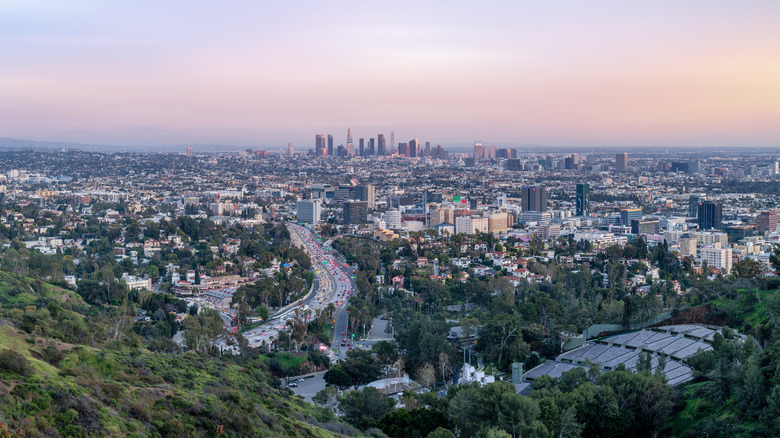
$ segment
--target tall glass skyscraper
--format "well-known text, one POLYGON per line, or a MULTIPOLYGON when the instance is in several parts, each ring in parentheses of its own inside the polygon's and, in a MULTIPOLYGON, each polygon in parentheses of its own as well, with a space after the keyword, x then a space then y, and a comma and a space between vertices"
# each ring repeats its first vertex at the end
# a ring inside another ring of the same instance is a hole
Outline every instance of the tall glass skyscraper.
POLYGON ((585 183, 581 184, 577 184, 576 189, 576 216, 589 216, 589 193, 590 189, 589 184, 585 183))

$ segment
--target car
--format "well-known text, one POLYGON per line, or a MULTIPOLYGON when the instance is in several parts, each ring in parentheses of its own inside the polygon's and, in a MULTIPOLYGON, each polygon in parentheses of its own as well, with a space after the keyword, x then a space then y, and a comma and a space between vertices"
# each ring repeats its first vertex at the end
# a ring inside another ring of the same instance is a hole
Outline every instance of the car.
POLYGON ((340 335, 343 336, 344 336, 344 332, 341 332, 340 335))
POLYGON ((288 387, 296 387, 298 386, 297 381, 291 381, 288 385, 288 387))

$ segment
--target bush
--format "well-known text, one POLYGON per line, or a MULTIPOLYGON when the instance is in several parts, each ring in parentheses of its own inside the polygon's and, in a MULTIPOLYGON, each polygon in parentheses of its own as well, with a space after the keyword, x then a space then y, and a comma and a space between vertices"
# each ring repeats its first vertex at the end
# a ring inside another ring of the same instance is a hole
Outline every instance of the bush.
POLYGON ((27 377, 33 374, 33 369, 29 362, 21 353, 8 349, 3 349, 0 353, 0 372, 9 372, 23 377, 27 377))
POLYGON ((54 345, 49 345, 43 350, 42 355, 43 359, 50 364, 56 367, 58 367, 61 361, 64 359, 68 352, 61 350, 57 349, 54 345))

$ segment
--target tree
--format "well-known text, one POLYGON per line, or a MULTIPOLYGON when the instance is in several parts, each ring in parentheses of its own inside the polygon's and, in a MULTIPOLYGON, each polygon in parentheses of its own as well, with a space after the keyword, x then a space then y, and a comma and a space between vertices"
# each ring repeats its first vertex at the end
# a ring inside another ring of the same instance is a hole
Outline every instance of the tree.
POLYGON ((224 334, 224 325, 218 311, 214 309, 205 309, 197 315, 185 317, 182 323, 185 330, 183 336, 186 344, 190 349, 207 352, 213 347, 220 335, 224 334))
POLYGON ((443 352, 439 354, 438 366, 438 370, 443 381, 447 381, 451 373, 451 369, 450 356, 443 352))
POLYGON ((428 434, 426 438, 456 438, 455 434, 449 430, 442 427, 439 427, 433 431, 429 434, 428 434))
POLYGON ((554 435, 558 438, 579 438, 585 426, 577 422, 576 411, 575 407, 572 406, 561 413, 559 422, 560 426, 554 435))
POLYGON ((353 384, 353 380, 342 365, 337 364, 333 366, 325 373, 324 378, 327 384, 335 386, 342 390, 345 389, 353 384))
POLYGON ((503 393, 498 404, 498 423, 502 429, 508 433, 514 438, 527 435, 522 432, 539 418, 540 412, 539 408, 536 402, 526 397, 510 393, 503 393))
POLYGON ((640 351, 637 361, 636 368, 637 372, 645 372, 643 371, 651 372, 651 364, 652 358, 651 354, 644 351, 640 351))
POLYGON ((780 244, 779 244, 774 247, 773 253, 770 256, 770 262, 776 271, 780 273, 780 244))
POLYGON ((121 342, 132 329, 133 321, 132 317, 125 312, 122 307, 113 307, 110 312, 104 315, 103 319, 108 329, 107 338, 113 341, 121 342))
POLYGON ((752 259, 746 258, 733 265, 731 274, 736 277, 743 278, 754 278, 758 277, 761 273, 762 268, 760 263, 752 259))
POLYGON ((327 386, 318 392, 312 399, 315 403, 321 406, 331 406, 339 400, 339 392, 337 388, 332 386, 327 386))
POLYGON ((772 432, 780 430, 780 384, 773 387, 767 399, 767 404, 761 415, 761 420, 766 430, 772 432))
POLYGON ((435 368, 431 363, 427 363, 418 370, 417 379, 420 384, 424 387, 432 387, 435 382, 435 368))
POLYGON ((758 356, 754 355, 748 358, 744 368, 741 396, 741 401, 746 412, 757 411, 762 408, 764 393, 764 377, 760 367, 758 356))
POLYGON ((343 360, 341 364, 352 380, 352 384, 356 386, 369 383, 378 379, 381 373, 379 368, 379 364, 373 359, 370 352, 358 349, 356 350, 351 350, 347 352, 347 357, 343 360))
POLYGON ((344 414, 344 418, 351 424, 362 429, 364 429, 375 426, 379 420, 393 409, 395 402, 392 398, 386 396, 374 387, 367 387, 362 390, 356 390, 346 393, 339 402, 339 408, 344 414))
POLYGON ((417 408, 412 410, 404 409, 399 409, 384 416, 378 423, 379 427, 389 436, 393 438, 420 437, 425 437, 429 435, 439 428, 446 428, 448 424, 446 415, 440 410, 428 408, 417 408))
POLYGON ((384 369, 385 374, 387 374, 389 365, 395 362, 398 357, 398 351, 396 343, 393 341, 386 341, 382 340, 384 341, 379 341, 372 346, 372 351, 376 354, 380 361, 384 369))
POLYGON ((154 281, 160 276, 159 272, 159 268, 155 265, 151 265, 147 267, 146 271, 146 275, 152 279, 152 281, 154 281))

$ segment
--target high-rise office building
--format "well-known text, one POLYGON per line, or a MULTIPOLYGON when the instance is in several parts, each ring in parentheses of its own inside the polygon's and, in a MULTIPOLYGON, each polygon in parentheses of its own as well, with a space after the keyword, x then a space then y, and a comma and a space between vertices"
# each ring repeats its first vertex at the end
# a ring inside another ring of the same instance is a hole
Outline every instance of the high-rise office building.
POLYGON ((703 201, 698 204, 698 213, 697 217, 699 228, 700 230, 721 229, 722 225, 722 203, 711 201, 703 201))
POLYGON ((354 146, 351 128, 348 128, 347 143, 347 148, 346 146, 347 151, 347 155, 350 156, 354 155, 354 146))
POLYGON ((389 154, 395 154, 395 147, 394 136, 394 132, 395 131, 391 130, 390 139, 391 151, 390 149, 389 154))
POLYGON ((378 155, 382 155, 382 156, 387 154, 386 142, 383 134, 378 134, 377 138, 378 148, 378 155))
POLYGON ((476 160, 474 161, 483 159, 485 155, 484 150, 484 146, 482 142, 478 141, 474 143, 474 151, 473 158, 476 160))
POLYGON ((326 148, 325 135, 321 134, 317 134, 315 137, 315 154, 318 156, 328 155, 328 152, 326 148))
POLYGON ((186 153, 188 157, 192 157, 193 155, 193 151, 192 147, 187 147, 187 151, 186 153))
POLYGON ((547 212, 547 191, 546 187, 523 187, 521 191, 522 199, 522 212, 547 212))
POLYGON ((577 153, 573 153, 564 158, 564 165, 565 169, 570 170, 574 170, 578 169, 579 163, 579 154, 577 153))
POLYGON ((761 231, 770 232, 776 232, 778 224, 780 223, 780 210, 775 210, 771 211, 766 211, 760 212, 758 216, 756 221, 757 229, 761 231))
POLYGON ((590 216, 589 203, 589 195, 590 189, 589 184, 586 183, 582 184, 576 184, 576 216, 590 216))
POLYGON ((333 136, 329 134, 327 137, 327 155, 332 156, 334 153, 334 145, 333 136))
POLYGON ((628 153, 622 152, 624 153, 617 153, 615 161, 615 168, 617 172, 623 172, 627 171, 628 167, 628 153))
POLYGON ((704 200, 697 195, 691 195, 689 198, 688 208, 688 212, 687 217, 698 217, 698 206, 701 200, 704 200))
POLYGON ((368 144, 367 155, 374 155, 376 154, 375 149, 375 140, 374 138, 370 138, 368 144))
POLYGON ((345 202, 343 205, 343 212, 344 224, 361 224, 367 221, 367 201, 357 201, 351 200, 345 202))
POLYGON ((358 153, 359 156, 363 156, 365 155, 365 151, 364 140, 363 138, 359 138, 359 142, 358 153))
POLYGON ((386 211, 385 215, 385 219, 387 227, 392 229, 393 228, 398 228, 402 226, 402 216, 401 212, 397 209, 391 209, 386 211))
POLYGON ((620 214, 621 224, 625 226, 631 226, 633 220, 641 220, 643 215, 641 208, 632 208, 630 209, 624 209, 620 210, 620 214))
POLYGON ((318 199, 313 200, 309 199, 307 200, 301 200, 297 201, 297 217, 299 222, 317 225, 321 218, 321 201, 318 199))
POLYGON ((293 148, 292 143, 288 143, 288 156, 292 157, 293 155, 293 148))
POLYGON ((523 167, 522 163, 519 159, 513 158, 515 159, 510 159, 506 161, 505 168, 506 170, 511 171, 522 171, 523 167))
POLYGON ((367 207, 371 209, 375 208, 376 197, 375 194, 375 186, 370 184, 364 185, 358 185, 353 188, 353 195, 355 200, 363 201, 367 202, 367 207))
POLYGON ((409 151, 408 156, 411 157, 417 157, 418 153, 419 143, 417 138, 413 138, 409 143, 408 150, 409 151))

